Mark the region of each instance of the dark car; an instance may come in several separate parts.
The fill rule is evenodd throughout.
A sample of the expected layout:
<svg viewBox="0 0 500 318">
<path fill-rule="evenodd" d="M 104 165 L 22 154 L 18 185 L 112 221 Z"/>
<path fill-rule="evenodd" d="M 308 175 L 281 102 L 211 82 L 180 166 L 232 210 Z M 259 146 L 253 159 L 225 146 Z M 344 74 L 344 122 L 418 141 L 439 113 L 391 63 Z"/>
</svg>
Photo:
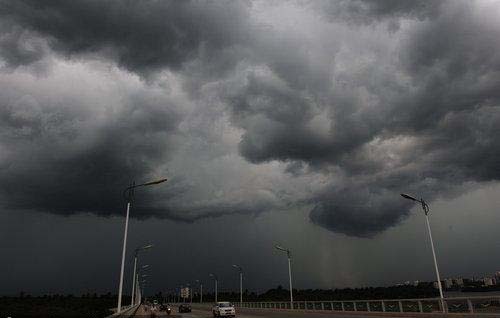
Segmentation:
<svg viewBox="0 0 500 318">
<path fill-rule="evenodd" d="M 178 309 L 178 312 L 181 313 L 187 313 L 191 312 L 191 306 L 187 304 L 181 304 Z"/>
</svg>

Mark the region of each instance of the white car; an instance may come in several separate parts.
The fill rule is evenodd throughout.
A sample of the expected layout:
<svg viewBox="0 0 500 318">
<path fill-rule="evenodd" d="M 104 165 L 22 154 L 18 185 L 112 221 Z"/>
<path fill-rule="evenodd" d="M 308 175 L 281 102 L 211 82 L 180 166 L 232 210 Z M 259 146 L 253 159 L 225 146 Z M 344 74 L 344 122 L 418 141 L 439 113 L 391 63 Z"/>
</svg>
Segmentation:
<svg viewBox="0 0 500 318">
<path fill-rule="evenodd" d="M 229 302 L 218 302 L 213 306 L 212 310 L 214 318 L 215 317 L 235 317 L 236 315 L 235 309 L 233 305 Z"/>
</svg>

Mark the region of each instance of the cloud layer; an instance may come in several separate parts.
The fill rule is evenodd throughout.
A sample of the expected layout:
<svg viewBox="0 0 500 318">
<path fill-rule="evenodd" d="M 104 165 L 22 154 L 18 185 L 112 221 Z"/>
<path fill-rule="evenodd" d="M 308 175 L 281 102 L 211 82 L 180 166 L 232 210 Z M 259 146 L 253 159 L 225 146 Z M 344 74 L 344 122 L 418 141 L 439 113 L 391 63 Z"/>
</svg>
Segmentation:
<svg viewBox="0 0 500 318">
<path fill-rule="evenodd" d="M 7 207 L 67 214 L 84 211 L 105 215 L 121 213 L 121 188 L 132 180 L 145 180 L 166 174 L 170 179 L 167 186 L 142 192 L 143 216 L 154 216 L 190 221 L 205 217 L 236 213 L 255 214 L 268 210 L 301 206 L 310 210 L 311 221 L 330 230 L 353 236 L 370 237 L 402 221 L 413 205 L 399 198 L 399 192 L 409 192 L 429 200 L 460 193 L 479 183 L 498 180 L 500 109 L 500 41 L 499 6 L 489 2 L 450 1 L 378 2 L 363 1 L 317 2 L 178 2 L 76 1 L 72 2 L 0 1 L 0 52 L 2 64 L 0 99 L 0 196 Z"/>
</svg>

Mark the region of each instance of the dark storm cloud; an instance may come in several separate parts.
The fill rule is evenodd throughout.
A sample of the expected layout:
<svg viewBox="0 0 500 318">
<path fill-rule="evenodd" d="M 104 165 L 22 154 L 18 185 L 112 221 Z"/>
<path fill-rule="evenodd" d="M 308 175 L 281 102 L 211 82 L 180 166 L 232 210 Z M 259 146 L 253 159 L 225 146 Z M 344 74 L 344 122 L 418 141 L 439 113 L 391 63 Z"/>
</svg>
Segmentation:
<svg viewBox="0 0 500 318">
<path fill-rule="evenodd" d="M 132 180 L 143 180 L 151 173 L 152 168 L 167 157 L 166 150 L 173 145 L 172 136 L 175 132 L 180 116 L 173 107 L 169 107 L 170 101 L 162 95 L 152 97 L 153 92 L 137 91 L 126 97 L 126 105 L 113 114 L 113 118 L 101 122 L 100 116 L 106 116 L 106 111 L 96 111 L 84 101 L 65 100 L 66 105 L 51 105 L 49 100 L 41 96 L 25 95 L 19 96 L 15 93 L 4 91 L 0 96 L 2 103 L 0 110 L 0 139 L 2 146 L 2 162 L 0 173 L 3 182 L 0 189 L 5 207 L 17 209 L 33 209 L 64 214 L 76 212 L 96 212 L 100 214 L 113 214 L 122 205 L 123 199 L 120 190 Z M 104 109 L 108 105 L 98 105 Z"/>
<path fill-rule="evenodd" d="M 246 85 L 239 90 L 230 93 L 229 101 L 232 106 L 232 121 L 245 129 L 240 145 L 240 152 L 245 158 L 254 163 L 271 160 L 308 159 L 316 158 L 328 153 L 332 150 L 324 146 L 328 141 L 323 139 L 305 125 L 313 117 L 313 112 L 309 104 L 311 101 L 298 90 L 291 89 L 282 83 L 257 74 L 248 74 Z"/>
<path fill-rule="evenodd" d="M 154 78 L 133 94 L 119 90 L 105 102 L 112 107 L 106 112 L 99 111 L 103 103 L 92 109 L 95 99 L 82 100 L 81 96 L 48 99 L 39 91 L 6 85 L 6 78 L 0 98 L 3 196 L 7 206 L 65 213 L 87 211 L 111 214 L 120 204 L 120 197 L 106 197 L 132 179 L 143 180 L 168 171 L 172 181 L 163 189 L 146 194 L 145 214 L 187 221 L 233 213 L 251 214 L 275 208 L 311 205 L 311 221 L 328 229 L 354 236 L 370 237 L 405 219 L 412 205 L 399 197 L 399 192 L 410 192 L 430 200 L 462 191 L 472 182 L 497 181 L 500 176 L 497 160 L 500 150 L 497 137 L 500 125 L 500 44 L 500 29 L 494 14 L 476 3 L 428 1 L 367 1 L 258 3 L 183 1 L 72 1 L 0 1 L 0 17 L 4 26 L 0 32 L 1 57 L 9 72 L 47 57 L 69 61 L 105 60 L 144 78 L 166 71 L 189 96 L 177 100 L 169 95 L 173 86 Z M 166 91 L 153 95 L 157 83 Z M 254 29 L 254 25 L 271 24 L 268 29 Z M 268 162 L 280 162 L 271 173 Z M 311 182 L 318 175 L 323 181 L 311 186 Z M 270 18 L 265 15 L 267 9 L 277 13 Z M 247 161 L 242 163 L 236 152 Z M 91 121 L 101 118 L 96 126 Z"/>
<path fill-rule="evenodd" d="M 134 92 L 112 92 L 113 96 L 89 96 L 75 88 L 75 99 L 45 98 L 30 87 L 5 87 L 1 100 L 2 142 L 4 153 L 1 173 L 5 181 L 2 190 L 5 206 L 9 208 L 32 209 L 65 214 L 77 212 L 95 212 L 101 215 L 118 213 L 123 200 L 120 190 L 132 180 L 143 181 L 168 172 L 156 172 L 169 161 L 177 145 L 196 144 L 196 132 L 192 130 L 188 139 L 177 128 L 183 118 L 177 110 L 186 101 L 168 99 L 169 88 L 159 95 L 154 89 L 144 88 Z M 217 51 L 247 39 L 250 34 L 247 24 L 248 3 L 235 1 L 219 2 L 185 1 L 112 1 L 108 2 L 92 1 L 67 2 L 1 1 L 0 15 L 3 26 L 0 39 L 2 60 L 10 71 L 19 66 L 30 65 L 54 53 L 71 61 L 106 59 L 125 69 L 146 77 L 167 68 L 177 70 L 185 63 L 201 56 L 210 60 Z M 185 203 L 178 200 L 196 187 L 203 188 L 205 184 L 195 185 L 170 172 L 170 182 L 159 196 L 153 190 L 143 193 L 142 208 L 145 216 L 153 215 L 187 221 L 192 221 L 202 216 L 216 216 L 233 212 L 250 213 L 269 208 L 270 204 L 262 196 L 253 202 L 226 199 L 208 200 L 190 197 Z M 176 198 L 159 208 L 151 203 L 153 198 L 165 201 Z M 91 104 L 99 97 L 110 100 L 99 101 L 94 109 Z M 205 142 L 210 138 L 199 126 Z M 211 150 L 200 146 L 205 152 L 202 157 Z M 217 68 L 227 67 L 226 63 L 221 63 Z M 215 67 L 207 67 L 208 73 Z"/>
<path fill-rule="evenodd" d="M 0 51 L 6 65 L 10 67 L 17 67 L 21 65 L 28 65 L 42 59 L 46 53 L 46 46 L 44 41 L 31 33 L 18 26 L 10 25 L 7 23 L 0 23 L 2 30 L 0 34 Z"/>
<path fill-rule="evenodd" d="M 499 172 L 498 165 L 493 163 L 500 153 L 500 144 L 493 136 L 498 136 L 500 124 L 500 96 L 496 88 L 500 82 L 500 59 L 495 52 L 500 48 L 496 39 L 500 34 L 500 30 L 472 15 L 466 8 L 455 8 L 432 23 L 415 32 L 408 42 L 401 59 L 413 81 L 415 92 L 393 102 L 395 107 L 390 112 L 386 118 L 392 118 L 378 130 L 390 135 L 402 134 L 412 136 L 420 141 L 415 145 L 421 149 L 416 155 L 391 172 L 388 177 L 378 178 L 366 188 L 381 188 L 392 190 L 393 196 L 402 191 L 410 191 L 431 199 L 458 189 L 465 183 L 472 181 L 485 181 L 498 180 Z M 371 210 L 382 210 L 391 214 L 394 220 L 399 217 L 396 211 L 406 211 L 400 202 L 394 200 L 382 206 L 374 204 L 364 209 L 364 213 L 376 216 Z M 313 212 L 313 221 L 320 221 L 319 216 L 332 218 L 331 222 L 325 223 L 335 228 L 340 220 L 344 220 L 342 210 L 331 209 L 329 213 Z M 395 224 L 389 220 L 376 217 L 376 223 L 387 225 Z M 412 165 L 418 166 L 411 172 L 413 176 L 409 178 L 407 168 Z M 383 197 L 375 190 L 375 197 Z M 368 197 L 357 201 L 366 202 Z"/>
<path fill-rule="evenodd" d="M 328 19 L 335 20 L 342 20 L 357 23 L 365 24 L 387 19 L 396 19 L 404 17 L 423 19 L 437 16 L 441 7 L 445 1 L 420 0 L 412 1 L 384 0 L 386 1 L 362 0 L 343 0 L 339 1 L 312 1 L 311 4 Z"/>
<path fill-rule="evenodd" d="M 405 216 L 401 212 L 409 209 L 412 206 L 407 202 L 402 200 L 395 202 L 394 197 L 395 193 L 384 189 L 373 189 L 368 186 L 353 186 L 342 189 L 334 189 L 328 196 L 324 198 L 311 210 L 310 217 L 313 222 L 333 231 L 343 233 L 347 235 L 362 237 L 370 237 L 383 231 L 388 227 L 398 224 Z"/>
<path fill-rule="evenodd" d="M 138 72 L 146 75 L 150 72 L 155 72 L 164 67 L 179 68 L 182 63 L 197 56 L 197 51 L 201 45 L 206 46 L 211 51 L 233 44 L 244 38 L 246 30 L 243 26 L 247 20 L 246 5 L 238 1 L 209 2 L 195 1 L 78 1 L 29 1 L 1 1 L 0 6 L 0 16 L 9 24 L 13 24 L 26 30 L 36 32 L 47 39 L 52 49 L 67 56 L 90 54 L 104 55 L 116 61 L 120 65 L 132 71 Z M 19 64 L 31 62 L 35 58 L 40 58 L 40 52 L 35 56 L 27 56 L 28 51 L 19 51 L 17 43 L 4 48 L 8 63 Z"/>
<path fill-rule="evenodd" d="M 500 152 L 500 144 L 495 137 L 500 131 L 500 97 L 498 87 L 500 83 L 499 28 L 492 16 L 468 3 L 457 2 L 450 4 L 441 12 L 433 9 L 428 16 L 429 2 L 404 6 L 388 1 L 379 6 L 373 2 L 352 2 L 353 6 L 363 9 L 362 15 L 368 19 L 377 19 L 385 17 L 419 19 L 424 15 L 432 19 L 418 23 L 403 36 L 398 45 L 398 60 L 388 68 L 396 74 L 388 74 L 382 56 L 375 62 L 383 65 L 365 64 L 358 74 L 350 73 L 345 84 L 339 89 L 333 85 L 332 92 L 326 99 L 323 91 L 310 88 L 306 91 L 269 87 L 263 79 L 257 85 L 253 76 L 249 76 L 243 89 L 231 101 L 235 122 L 245 129 L 240 146 L 241 154 L 254 163 L 278 160 L 291 163 L 294 168 L 296 161 L 309 164 L 310 169 L 324 169 L 330 166 L 340 167 L 343 178 L 332 177 L 331 185 L 322 192 L 312 196 L 310 202 L 315 206 L 311 212 L 311 221 L 331 230 L 355 236 L 371 236 L 399 223 L 408 213 L 412 205 L 398 197 L 400 192 L 415 193 L 431 200 L 442 195 L 459 192 L 466 183 L 499 180 L 499 167 L 495 162 Z M 312 118 L 319 109 L 331 120 L 327 136 L 317 133 Z M 294 87 L 293 73 L 280 73 L 280 79 L 284 81 L 283 87 Z M 407 78 L 402 82 L 398 74 L 403 74 Z M 302 97 L 306 92 L 310 98 Z"/>
</svg>

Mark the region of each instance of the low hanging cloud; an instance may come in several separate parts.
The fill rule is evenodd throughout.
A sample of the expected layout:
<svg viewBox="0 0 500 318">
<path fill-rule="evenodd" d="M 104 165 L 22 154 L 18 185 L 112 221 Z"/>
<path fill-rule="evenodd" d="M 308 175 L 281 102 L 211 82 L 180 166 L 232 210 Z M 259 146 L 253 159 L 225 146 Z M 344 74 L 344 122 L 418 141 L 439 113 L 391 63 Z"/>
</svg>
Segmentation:
<svg viewBox="0 0 500 318">
<path fill-rule="evenodd" d="M 143 75 L 155 72 L 165 67 L 177 69 L 185 62 L 197 56 L 197 52 L 202 44 L 210 51 L 216 51 L 226 46 L 232 45 L 247 37 L 247 5 L 240 1 L 226 1 L 213 3 L 194 1 L 150 1 L 138 2 L 116 1 L 75 1 L 71 3 L 64 1 L 39 2 L 40 1 L 2 1 L 0 9 L 3 25 L 15 25 L 3 32 L 8 36 L 18 32 L 18 41 L 23 41 L 22 34 L 33 33 L 41 35 L 52 50 L 69 58 L 95 55 L 104 57 L 114 61 L 120 66 Z M 41 56 L 28 56 L 31 49 L 20 50 L 16 45 L 5 45 L 3 51 L 7 62 L 14 66 L 29 62 Z M 19 32 L 19 27 L 25 32 Z"/>
<path fill-rule="evenodd" d="M 399 192 L 409 192 L 428 199 L 459 194 L 483 182 L 498 181 L 500 106 L 499 5 L 480 1 L 416 1 L 411 3 L 358 1 L 320 2 L 259 2 L 145 1 L 140 3 L 85 1 L 39 3 L 35 1 L 0 1 L 0 51 L 2 70 L 0 77 L 0 176 L 3 180 L 0 196 L 8 209 L 30 209 L 65 214 L 84 211 L 105 215 L 121 213 L 121 188 L 132 180 L 142 180 L 167 175 L 170 181 L 164 187 L 142 192 L 142 217 L 155 216 L 187 221 L 236 213 L 257 214 L 270 209 L 309 208 L 311 221 L 332 231 L 367 238 L 403 221 L 413 205 L 399 197 Z"/>
<path fill-rule="evenodd" d="M 56 75 L 40 84 L 39 78 L 17 74 L 0 76 L 0 82 L 3 88 L 0 98 L 3 102 L 0 112 L 2 161 L 0 173 L 4 181 L 1 190 L 8 208 L 38 209 L 65 214 L 69 211 L 114 213 L 122 199 L 119 190 L 131 181 L 150 174 L 155 164 L 168 158 L 167 149 L 175 143 L 176 126 L 182 117 L 182 112 L 175 106 L 176 100 L 157 89 L 144 87 L 133 80 L 116 79 L 119 83 L 109 83 L 106 79 L 84 71 L 81 67 L 62 65 L 53 70 Z M 88 86 L 82 89 L 73 85 L 82 81 Z"/>
</svg>

